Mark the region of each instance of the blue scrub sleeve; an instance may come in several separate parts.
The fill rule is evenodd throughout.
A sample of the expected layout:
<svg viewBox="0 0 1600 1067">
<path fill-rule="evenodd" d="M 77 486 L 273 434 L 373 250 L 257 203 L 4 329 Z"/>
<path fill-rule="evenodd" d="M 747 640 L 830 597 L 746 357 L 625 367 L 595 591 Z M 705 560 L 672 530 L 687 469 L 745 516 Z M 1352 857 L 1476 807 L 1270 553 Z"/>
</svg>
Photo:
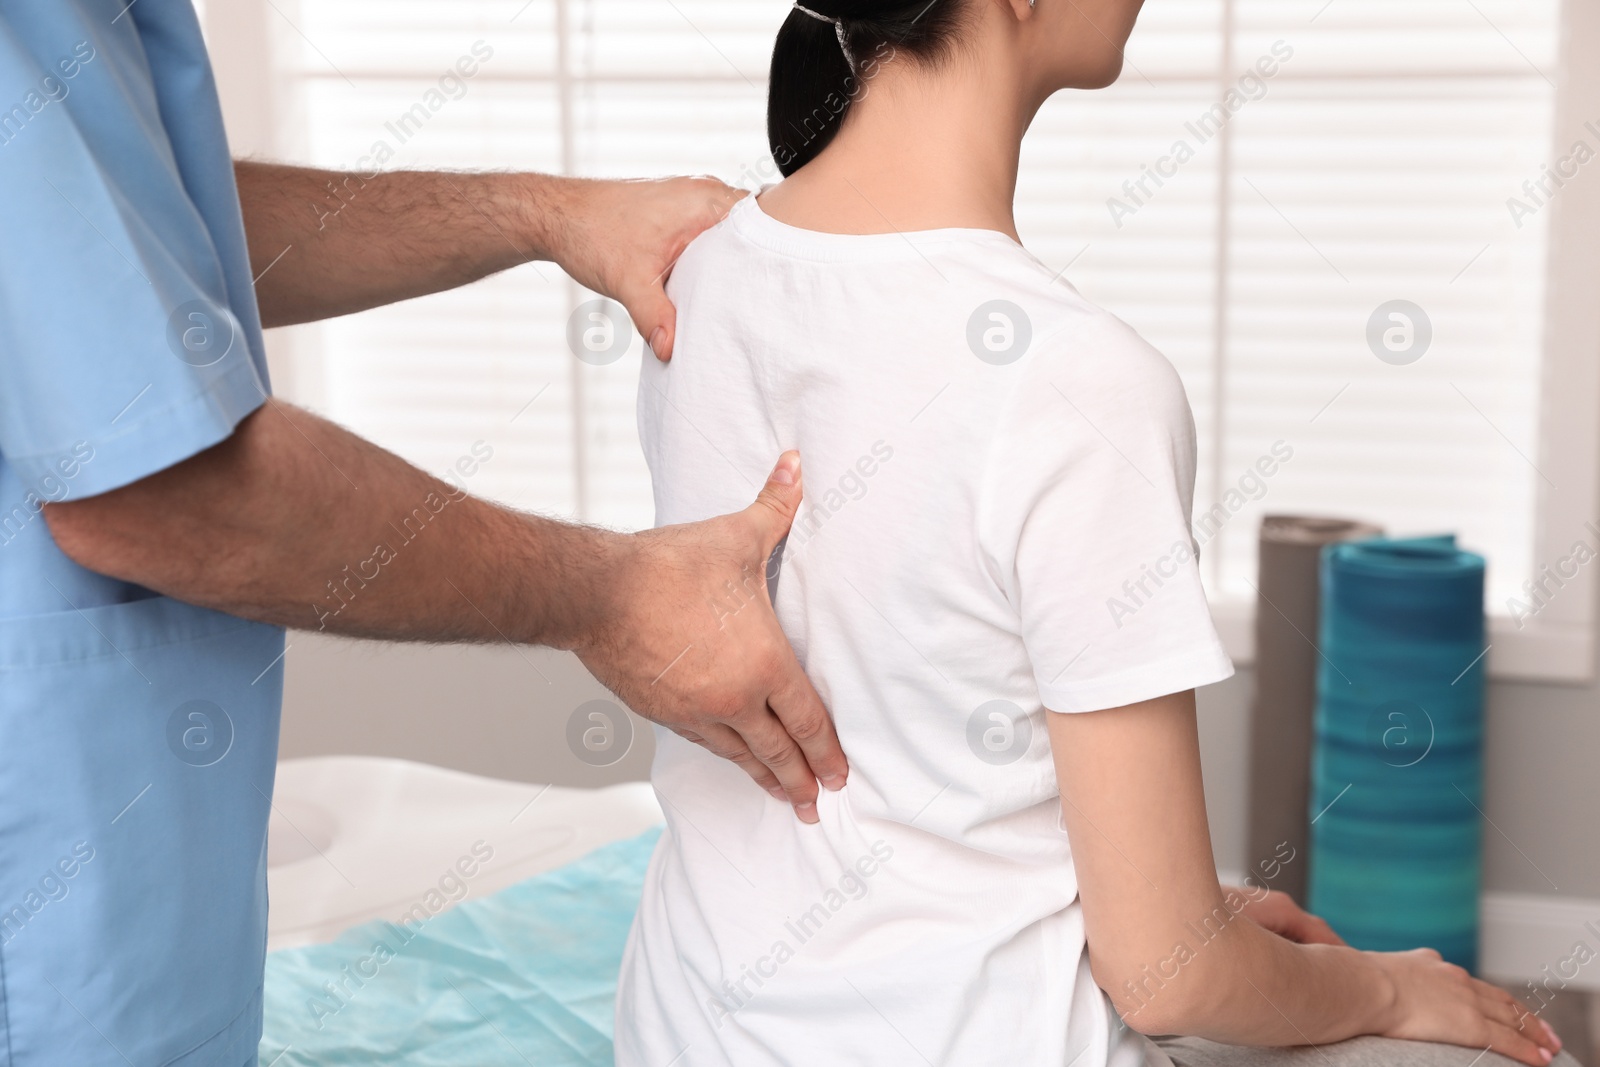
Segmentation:
<svg viewBox="0 0 1600 1067">
<path fill-rule="evenodd" d="M 30 45 L 0 18 L 0 288 L 0 453 L 26 486 L 46 499 L 89 496 L 122 486 L 179 462 L 226 438 L 269 395 L 258 318 L 249 284 L 233 178 L 214 94 L 191 95 L 191 114 L 167 114 L 148 69 L 152 58 L 143 47 L 102 35 L 133 32 L 132 25 L 86 30 L 65 20 L 55 47 Z M 215 138 L 214 166 L 199 169 L 176 153 L 167 131 L 170 122 L 191 122 Z M 214 235 L 201 208 L 216 216 L 219 198 L 231 208 L 230 231 Z M 192 76 L 211 79 L 202 48 Z"/>
</svg>

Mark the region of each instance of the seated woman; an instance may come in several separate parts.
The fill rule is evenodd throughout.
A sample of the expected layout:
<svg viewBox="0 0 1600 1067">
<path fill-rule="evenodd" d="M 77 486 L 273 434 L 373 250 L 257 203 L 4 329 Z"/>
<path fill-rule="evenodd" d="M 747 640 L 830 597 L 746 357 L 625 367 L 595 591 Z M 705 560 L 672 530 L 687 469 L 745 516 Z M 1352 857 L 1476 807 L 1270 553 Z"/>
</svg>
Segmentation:
<svg viewBox="0 0 1600 1067">
<path fill-rule="evenodd" d="M 1087 301 L 1018 243 L 1011 211 L 1021 139 L 1041 103 L 1059 88 L 1100 88 L 1115 79 L 1140 0 L 808 0 L 784 21 L 773 54 L 767 131 L 785 181 L 744 202 L 682 255 L 668 290 L 679 308 L 677 354 L 668 368 L 644 361 L 639 420 L 661 525 L 735 510 L 766 473 L 755 465 L 782 448 L 804 456 L 808 497 L 783 552 L 774 601 L 780 621 L 833 716 L 852 767 L 848 783 L 796 817 L 729 764 L 661 729 L 653 776 L 667 818 L 622 968 L 615 1046 L 620 1067 L 908 1064 L 1034 1067 L 1243 1064 L 1452 1065 L 1550 1062 L 1558 1039 L 1510 996 L 1423 950 L 1388 955 L 1348 949 L 1280 896 L 1218 886 L 1205 817 L 1193 690 L 1232 673 L 1206 609 L 1190 529 L 1196 438 L 1184 389 L 1170 364 L 1125 324 Z M 756 574 L 747 588 L 683 610 L 737 611 L 764 587 Z"/>
</svg>

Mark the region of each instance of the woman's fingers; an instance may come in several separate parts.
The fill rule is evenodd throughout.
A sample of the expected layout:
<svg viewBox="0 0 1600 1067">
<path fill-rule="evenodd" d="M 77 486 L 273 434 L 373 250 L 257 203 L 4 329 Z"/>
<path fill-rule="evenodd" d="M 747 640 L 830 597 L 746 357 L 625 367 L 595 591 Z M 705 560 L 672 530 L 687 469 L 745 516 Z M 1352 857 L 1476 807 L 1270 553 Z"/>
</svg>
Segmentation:
<svg viewBox="0 0 1600 1067">
<path fill-rule="evenodd" d="M 1293 939 L 1306 944 L 1322 944 L 1342 946 L 1347 943 L 1336 934 L 1330 925 L 1320 917 L 1304 912 L 1299 921 L 1297 929 L 1298 936 Z"/>
<path fill-rule="evenodd" d="M 1554 1050 L 1538 1043 L 1511 1026 L 1497 1021 L 1487 1021 L 1489 1049 L 1502 1055 L 1533 1067 L 1545 1067 L 1553 1060 Z"/>
<path fill-rule="evenodd" d="M 1244 914 L 1264 928 L 1296 943 L 1342 945 L 1346 944 L 1324 920 L 1305 911 L 1288 894 L 1271 889 L 1263 897 L 1251 899 Z M 1250 899 L 1250 892 L 1241 889 L 1236 891 Z"/>
<path fill-rule="evenodd" d="M 1494 1017 L 1505 1022 L 1520 1033 L 1553 1052 L 1559 1052 L 1563 1043 L 1550 1025 L 1518 998 L 1498 987 L 1476 980 L 1493 1006 Z"/>
<path fill-rule="evenodd" d="M 1537 1067 L 1548 1064 L 1561 1046 L 1559 1039 L 1548 1025 L 1512 995 L 1501 989 L 1477 979 L 1472 979 L 1478 995 L 1479 1009 L 1489 1029 L 1489 1040 L 1496 1051 Z"/>
</svg>

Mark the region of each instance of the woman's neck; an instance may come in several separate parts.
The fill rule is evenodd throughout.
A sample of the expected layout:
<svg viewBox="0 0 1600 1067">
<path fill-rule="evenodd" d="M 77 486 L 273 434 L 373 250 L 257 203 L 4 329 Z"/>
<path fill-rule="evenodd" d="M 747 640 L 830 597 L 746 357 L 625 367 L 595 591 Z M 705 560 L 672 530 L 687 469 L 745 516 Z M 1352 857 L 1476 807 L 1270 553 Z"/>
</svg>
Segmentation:
<svg viewBox="0 0 1600 1067">
<path fill-rule="evenodd" d="M 1037 105 L 1029 106 L 1021 86 L 996 85 L 983 72 L 1004 68 L 960 52 L 933 69 L 905 59 L 881 62 L 847 112 L 842 126 L 827 147 L 813 160 L 761 198 L 762 209 L 780 221 L 805 229 L 852 234 L 903 232 L 954 227 L 996 230 L 1016 239 L 1013 206 L 1021 139 Z"/>
</svg>

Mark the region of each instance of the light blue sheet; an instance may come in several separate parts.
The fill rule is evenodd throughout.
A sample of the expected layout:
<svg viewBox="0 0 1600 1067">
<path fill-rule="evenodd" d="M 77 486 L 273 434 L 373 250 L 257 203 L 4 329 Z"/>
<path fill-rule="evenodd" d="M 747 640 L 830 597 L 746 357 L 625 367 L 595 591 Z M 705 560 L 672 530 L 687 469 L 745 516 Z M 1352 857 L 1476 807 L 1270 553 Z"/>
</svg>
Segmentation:
<svg viewBox="0 0 1600 1067">
<path fill-rule="evenodd" d="M 262 1067 L 340 1067 L 383 1064 L 387 1067 L 527 1067 L 609 1067 L 612 1063 L 612 1015 L 621 955 L 639 899 L 645 870 L 660 828 L 598 850 L 576 862 L 459 907 L 405 930 L 382 920 L 351 929 L 333 943 L 279 951 L 268 955 L 265 991 L 265 1031 L 259 1052 Z"/>
</svg>

